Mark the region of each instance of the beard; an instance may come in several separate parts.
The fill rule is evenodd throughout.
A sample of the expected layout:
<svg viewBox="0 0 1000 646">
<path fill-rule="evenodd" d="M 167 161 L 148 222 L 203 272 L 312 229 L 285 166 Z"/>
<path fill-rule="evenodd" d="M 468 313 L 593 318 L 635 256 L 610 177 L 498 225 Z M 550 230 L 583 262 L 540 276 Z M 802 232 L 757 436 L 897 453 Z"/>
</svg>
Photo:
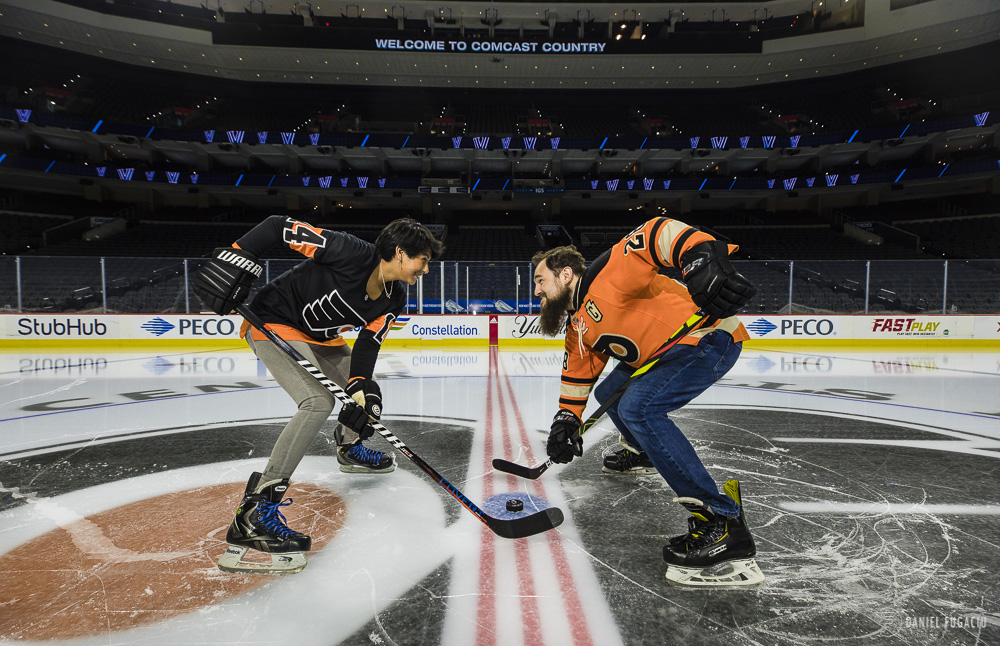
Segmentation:
<svg viewBox="0 0 1000 646">
<path fill-rule="evenodd" d="M 539 326 L 543 335 L 553 337 L 559 335 L 562 330 L 565 323 L 571 299 L 571 292 L 568 287 L 564 287 L 562 291 L 553 298 L 546 298 L 542 301 L 539 322 Z"/>
</svg>

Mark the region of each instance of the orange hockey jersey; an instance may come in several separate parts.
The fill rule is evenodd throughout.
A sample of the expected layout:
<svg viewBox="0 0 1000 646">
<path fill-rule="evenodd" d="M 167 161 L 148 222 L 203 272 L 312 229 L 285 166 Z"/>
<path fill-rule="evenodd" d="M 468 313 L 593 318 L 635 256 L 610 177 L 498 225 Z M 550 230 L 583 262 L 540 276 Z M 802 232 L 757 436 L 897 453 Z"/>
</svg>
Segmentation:
<svg viewBox="0 0 1000 646">
<path fill-rule="evenodd" d="M 661 217 L 648 221 L 621 240 L 592 264 L 577 283 L 572 302 L 573 313 L 567 326 L 559 408 L 568 409 L 581 418 L 591 391 L 611 355 L 638 369 L 675 332 L 696 312 L 697 308 L 683 283 L 659 273 L 661 269 L 679 268 L 681 255 L 695 245 L 714 238 L 679 221 Z M 736 341 L 745 341 L 750 337 L 736 316 L 697 328 L 678 342 L 694 346 L 705 335 L 716 329 L 728 331 Z M 730 253 L 739 248 L 731 245 Z"/>
</svg>

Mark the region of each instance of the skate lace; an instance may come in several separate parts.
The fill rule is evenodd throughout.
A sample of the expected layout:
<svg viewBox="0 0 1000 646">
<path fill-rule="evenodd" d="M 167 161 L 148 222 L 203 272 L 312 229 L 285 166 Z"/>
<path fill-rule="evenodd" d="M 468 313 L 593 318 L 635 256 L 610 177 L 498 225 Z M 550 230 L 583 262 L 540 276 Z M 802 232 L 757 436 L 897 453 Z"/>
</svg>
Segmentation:
<svg viewBox="0 0 1000 646">
<path fill-rule="evenodd" d="M 380 463 L 383 453 L 382 451 L 371 449 L 361 444 L 359 444 L 352 447 L 347 453 L 348 456 L 356 460 L 370 464 L 375 465 Z"/>
<path fill-rule="evenodd" d="M 689 532 L 682 540 L 690 549 L 699 549 L 708 545 L 716 542 L 724 535 L 726 528 L 726 523 L 717 521 L 703 520 L 692 516 L 688 518 Z"/>
<path fill-rule="evenodd" d="M 294 499 L 287 498 L 278 503 L 266 501 L 260 501 L 257 506 L 258 514 L 259 512 L 258 521 L 270 534 L 283 538 L 302 534 L 290 528 L 286 525 L 286 519 L 278 508 L 291 505 Z"/>
<path fill-rule="evenodd" d="M 700 535 L 702 528 L 709 523 L 707 520 L 701 519 L 691 515 L 688 519 L 688 523 L 689 529 L 688 534 L 692 536 Z"/>
<path fill-rule="evenodd" d="M 641 463 L 643 455 L 624 448 L 623 455 L 623 462 L 625 467 L 629 469 Z"/>
</svg>

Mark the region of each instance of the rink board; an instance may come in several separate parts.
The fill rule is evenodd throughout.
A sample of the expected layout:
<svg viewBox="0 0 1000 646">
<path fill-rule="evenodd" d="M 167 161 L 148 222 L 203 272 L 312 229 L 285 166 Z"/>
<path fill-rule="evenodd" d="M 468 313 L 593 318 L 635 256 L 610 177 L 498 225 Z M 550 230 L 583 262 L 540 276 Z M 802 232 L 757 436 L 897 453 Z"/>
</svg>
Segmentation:
<svg viewBox="0 0 1000 646">
<path fill-rule="evenodd" d="M 242 318 L 237 315 L 220 316 L 193 314 L 0 314 L 0 350 L 47 349 L 94 349 L 191 348 L 229 350 L 246 348 L 239 334 Z M 740 316 L 751 337 L 745 346 L 757 348 L 782 347 L 869 347 L 890 346 L 991 349 L 1000 346 L 1000 318 L 999 314 L 991 316 L 969 315 L 937 316 L 898 315 L 832 315 L 828 316 L 776 315 Z M 543 337 L 538 326 L 538 316 L 521 314 L 489 315 L 402 315 L 394 323 L 384 346 L 401 348 L 474 348 L 495 345 L 505 349 L 525 347 L 560 347 L 563 338 Z M 342 335 L 351 344 L 358 334 L 356 329 Z"/>
</svg>

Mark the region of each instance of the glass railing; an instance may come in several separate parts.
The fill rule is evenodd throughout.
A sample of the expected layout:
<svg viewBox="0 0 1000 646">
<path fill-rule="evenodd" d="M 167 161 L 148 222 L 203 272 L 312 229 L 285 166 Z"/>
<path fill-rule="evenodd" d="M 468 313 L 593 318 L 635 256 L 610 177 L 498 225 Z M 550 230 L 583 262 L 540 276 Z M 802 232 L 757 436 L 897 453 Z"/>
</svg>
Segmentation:
<svg viewBox="0 0 1000 646">
<path fill-rule="evenodd" d="M 816 313 L 856 313 L 1000 314 L 1000 260 L 818 260 L 814 261 L 736 261 L 734 265 L 758 287 L 756 296 L 742 311 L 747 314 Z M 204 259 L 171 258 L 0 256 L 0 312 L 195 313 L 204 310 L 191 289 L 191 281 Z M 407 289 L 407 313 L 451 314 L 456 313 L 537 313 L 539 302 L 532 292 L 532 268 L 529 262 L 443 262 L 432 262 L 429 273 Z M 296 260 L 267 260 L 261 284 L 296 265 Z"/>
</svg>

